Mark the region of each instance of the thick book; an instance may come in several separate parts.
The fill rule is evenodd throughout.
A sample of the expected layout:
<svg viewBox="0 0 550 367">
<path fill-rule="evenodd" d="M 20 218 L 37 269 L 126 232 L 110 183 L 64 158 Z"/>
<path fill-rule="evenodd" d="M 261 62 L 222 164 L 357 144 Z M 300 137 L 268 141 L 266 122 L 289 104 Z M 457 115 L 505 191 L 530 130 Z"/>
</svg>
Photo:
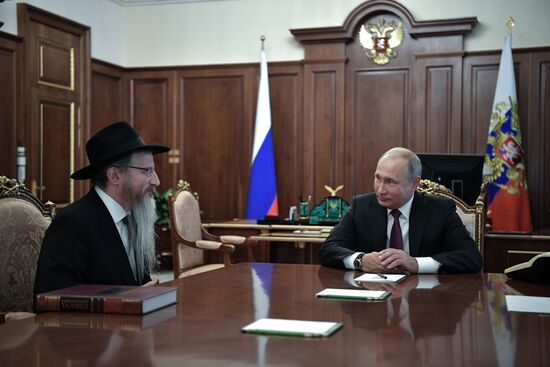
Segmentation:
<svg viewBox="0 0 550 367">
<path fill-rule="evenodd" d="M 327 288 L 322 291 L 316 294 L 317 297 L 322 298 L 340 299 L 349 300 L 365 300 L 369 301 L 382 300 L 387 298 L 391 293 L 387 291 L 367 290 L 343 289 Z"/>
<path fill-rule="evenodd" d="M 82 284 L 49 292 L 41 293 L 36 296 L 36 308 L 37 312 L 81 312 L 127 314 L 134 314 L 138 315 L 145 314 L 177 302 L 177 288 L 156 286 L 146 287 L 132 286 Z"/>
<path fill-rule="evenodd" d="M 364 274 L 354 279 L 354 281 L 363 282 L 387 283 L 396 283 L 404 279 L 408 275 L 404 274 L 399 274 L 383 273 L 385 274 L 377 273 L 364 273 Z"/>
<path fill-rule="evenodd" d="M 533 257 L 529 261 L 515 265 L 505 269 L 504 273 L 510 278 L 527 281 L 543 283 L 550 283 L 550 252 L 545 252 Z"/>
<path fill-rule="evenodd" d="M 267 335 L 302 337 L 326 337 L 331 335 L 343 326 L 343 324 L 338 322 L 311 321 L 266 318 L 262 318 L 242 328 L 242 332 L 249 333 Z"/>
</svg>

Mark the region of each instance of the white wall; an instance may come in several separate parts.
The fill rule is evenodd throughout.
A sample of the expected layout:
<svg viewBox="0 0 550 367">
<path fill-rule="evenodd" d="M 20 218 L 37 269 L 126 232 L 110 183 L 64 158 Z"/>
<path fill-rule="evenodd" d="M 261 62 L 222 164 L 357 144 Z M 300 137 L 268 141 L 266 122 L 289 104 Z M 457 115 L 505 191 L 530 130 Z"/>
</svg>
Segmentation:
<svg viewBox="0 0 550 367">
<path fill-rule="evenodd" d="M 303 50 L 288 29 L 333 26 L 341 25 L 347 15 L 364 0 L 232 0 L 197 2 L 151 6 L 122 7 L 108 0 L 26 0 L 28 3 L 92 27 L 92 57 L 116 64 L 129 67 L 258 62 L 260 45 L 259 38 L 263 34 L 267 37 L 266 47 L 269 61 L 303 60 Z M 513 48 L 550 46 L 550 23 L 547 18 L 550 14 L 550 0 L 401 0 L 417 20 L 428 20 L 476 16 L 479 22 L 472 33 L 466 37 L 465 47 L 467 51 L 500 49 L 506 30 L 504 24 L 509 15 L 513 16 L 517 25 L 514 31 Z M 17 29 L 15 3 L 20 1 L 9 0 L 0 4 L 0 20 L 6 23 L 1 30 L 15 34 Z"/>
<path fill-rule="evenodd" d="M 5 23 L 0 30 L 8 33 L 17 34 L 17 8 L 16 3 L 23 2 L 75 21 L 81 24 L 91 27 L 91 49 L 92 57 L 107 61 L 119 65 L 127 65 L 126 52 L 127 40 L 125 36 L 125 8 L 107 0 L 8 0 L 0 4 L 0 21 Z"/>
</svg>

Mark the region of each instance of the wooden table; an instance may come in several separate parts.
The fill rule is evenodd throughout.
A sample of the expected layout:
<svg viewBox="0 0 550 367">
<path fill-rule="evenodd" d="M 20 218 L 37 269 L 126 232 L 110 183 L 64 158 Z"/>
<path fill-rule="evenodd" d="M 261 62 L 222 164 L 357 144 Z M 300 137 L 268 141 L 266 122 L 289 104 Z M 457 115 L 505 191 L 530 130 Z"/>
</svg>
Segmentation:
<svg viewBox="0 0 550 367">
<path fill-rule="evenodd" d="M 390 366 L 442 365 L 455 366 L 541 366 L 550 364 L 550 315 L 507 312 L 504 294 L 521 292 L 527 295 L 550 295 L 550 287 L 508 280 L 500 274 L 429 275 L 411 276 L 390 288 L 394 293 L 390 299 L 377 302 L 343 301 L 314 298 L 315 293 L 327 287 L 354 288 L 353 272 L 310 265 L 243 263 L 227 268 L 167 283 L 178 286 L 178 304 L 142 317 L 125 315 L 50 313 L 0 326 L 0 366 L 76 366 L 85 365 L 134 366 L 148 365 L 175 366 L 365 366 L 369 365 Z M 310 339 L 256 336 L 241 333 L 240 329 L 257 318 L 266 317 L 343 322 L 345 326 L 330 338 Z"/>
</svg>

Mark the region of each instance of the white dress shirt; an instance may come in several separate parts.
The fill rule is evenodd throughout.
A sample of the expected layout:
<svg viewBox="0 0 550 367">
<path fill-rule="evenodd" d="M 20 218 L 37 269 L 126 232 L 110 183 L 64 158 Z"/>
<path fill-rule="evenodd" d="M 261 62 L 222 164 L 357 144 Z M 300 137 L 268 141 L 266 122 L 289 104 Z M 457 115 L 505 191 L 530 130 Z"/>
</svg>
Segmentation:
<svg viewBox="0 0 550 367">
<path fill-rule="evenodd" d="M 106 193 L 102 189 L 96 185 L 94 188 L 98 195 L 105 205 L 111 216 L 114 222 L 118 232 L 121 238 L 126 252 L 129 257 L 134 256 L 133 251 L 130 251 L 129 241 L 128 236 L 128 231 L 125 224 L 123 223 L 123 219 L 129 214 L 122 206 Z"/>
</svg>

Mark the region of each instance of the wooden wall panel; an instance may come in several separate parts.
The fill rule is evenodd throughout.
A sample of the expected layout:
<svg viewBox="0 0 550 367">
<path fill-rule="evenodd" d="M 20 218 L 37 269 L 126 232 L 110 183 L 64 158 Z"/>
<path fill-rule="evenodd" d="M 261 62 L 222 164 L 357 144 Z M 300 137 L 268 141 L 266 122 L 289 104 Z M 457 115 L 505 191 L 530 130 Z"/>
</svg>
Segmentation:
<svg viewBox="0 0 550 367">
<path fill-rule="evenodd" d="M 74 103 L 67 102 L 62 100 L 56 100 L 49 97 L 40 97 L 37 103 L 41 135 L 39 139 L 40 156 L 42 157 L 41 168 L 38 182 L 42 187 L 40 199 L 44 201 L 49 200 L 55 203 L 71 203 L 74 199 L 74 182 L 68 178 L 74 170 L 74 153 L 67 154 L 67 151 L 73 152 L 75 143 L 75 118 Z M 58 184 L 63 181 L 66 184 Z"/>
<path fill-rule="evenodd" d="M 529 180 L 529 186 L 534 223 L 535 228 L 546 230 L 546 233 L 550 233 L 550 191 L 547 189 L 550 182 L 550 150 L 549 146 L 550 138 L 550 50 L 548 51 L 539 53 L 532 55 L 531 68 L 530 66 L 531 74 L 529 119 L 530 125 L 527 135 L 530 145 L 529 158 L 530 163 L 527 167 Z"/>
<path fill-rule="evenodd" d="M 337 124 L 336 114 L 337 102 L 336 98 L 337 76 L 334 71 L 315 71 L 312 76 L 313 103 L 311 106 L 313 122 L 308 128 L 307 139 L 311 139 L 313 143 L 313 148 L 310 158 L 312 162 L 311 167 L 313 171 L 313 197 L 315 202 L 319 201 L 325 191 L 323 186 L 336 181 L 335 162 L 336 164 L 336 141 L 335 139 Z"/>
<path fill-rule="evenodd" d="M 303 159 L 301 148 L 303 105 L 303 78 L 301 65 L 279 65 L 269 67 L 269 78 L 273 139 L 277 179 L 278 195 L 280 214 L 286 214 L 290 206 L 297 205 L 299 196 L 304 193 L 301 178 Z"/>
<path fill-rule="evenodd" d="M 408 70 L 397 69 L 395 70 L 381 70 L 359 71 L 354 73 L 352 92 L 350 97 L 353 108 L 352 116 L 346 128 L 351 134 L 345 146 L 350 150 L 351 156 L 348 161 L 352 163 L 345 166 L 350 171 L 346 177 L 351 177 L 351 181 L 345 183 L 352 195 L 373 190 L 373 176 L 379 156 L 388 149 L 394 146 L 403 146 L 407 132 L 408 114 L 408 101 L 409 79 Z"/>
<path fill-rule="evenodd" d="M 426 145 L 428 151 L 437 152 L 447 152 L 451 144 L 451 133 L 452 93 L 451 89 L 452 85 L 452 70 L 448 67 L 429 67 L 427 70 L 426 91 L 425 95 L 426 103 Z"/>
<path fill-rule="evenodd" d="M 344 100 L 345 71 L 344 64 L 345 59 L 332 59 L 339 56 L 344 48 L 336 48 L 328 52 L 319 54 L 319 50 L 315 50 L 315 45 L 311 45 L 306 53 L 315 57 L 324 57 L 328 60 L 318 60 L 304 66 L 304 102 L 303 141 L 303 195 L 312 195 L 312 200 L 315 205 L 329 194 L 323 187 L 328 185 L 334 188 L 344 183 Z M 337 194 L 342 195 L 343 191 Z"/>
<path fill-rule="evenodd" d="M 129 75 L 130 83 L 129 100 L 130 110 L 129 121 L 146 143 L 165 145 L 174 148 L 174 119 L 173 108 L 175 72 L 147 72 L 134 72 Z M 162 191 L 175 186 L 174 169 L 169 163 L 169 155 L 165 153 L 155 156 L 156 171 L 161 182 L 158 190 Z"/>
<path fill-rule="evenodd" d="M 0 89 L 0 128 L 2 132 L 0 136 L 0 175 L 5 175 L 11 178 L 17 178 L 16 165 L 16 150 L 17 142 L 16 138 L 17 126 L 17 104 L 19 101 L 17 82 L 19 81 L 17 63 L 18 52 L 21 40 L 4 32 L 0 32 L 0 84 L 2 87 Z"/>
<path fill-rule="evenodd" d="M 92 67 L 91 90 L 91 117 L 89 133 L 91 136 L 104 127 L 114 122 L 118 121 L 125 120 L 124 111 L 125 102 L 124 97 L 124 69 L 94 60 Z"/>
<path fill-rule="evenodd" d="M 464 64 L 464 95 L 463 136 L 462 149 L 464 153 L 481 154 L 486 151 L 488 130 L 498 71 L 498 58 L 495 56 L 483 56 L 479 57 L 466 57 Z"/>
<path fill-rule="evenodd" d="M 194 70 L 183 72 L 179 75 L 178 118 L 181 134 L 181 155 L 180 177 L 190 182 L 193 189 L 199 193 L 201 208 L 206 218 L 224 218 L 243 217 L 246 203 L 246 190 L 250 163 L 253 125 L 251 106 L 251 84 L 254 79 L 252 70 L 229 69 L 204 71 Z"/>
</svg>

